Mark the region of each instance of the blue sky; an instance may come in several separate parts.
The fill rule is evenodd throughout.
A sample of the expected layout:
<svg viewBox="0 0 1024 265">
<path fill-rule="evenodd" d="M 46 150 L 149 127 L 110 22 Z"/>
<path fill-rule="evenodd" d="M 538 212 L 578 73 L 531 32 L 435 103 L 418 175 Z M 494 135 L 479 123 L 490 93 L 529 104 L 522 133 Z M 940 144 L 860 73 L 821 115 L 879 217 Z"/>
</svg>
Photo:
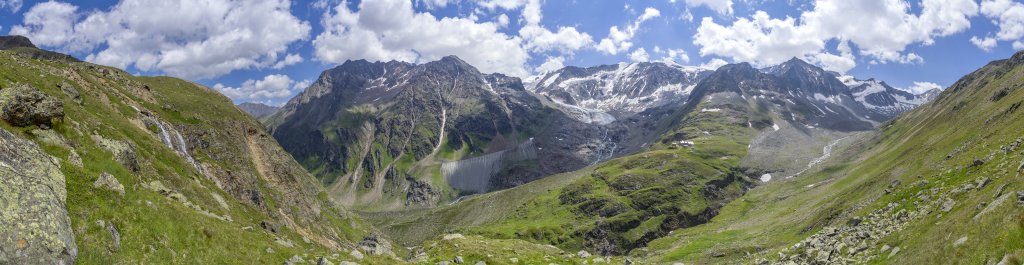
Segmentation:
<svg viewBox="0 0 1024 265">
<path fill-rule="evenodd" d="M 316 79 L 321 72 L 349 59 L 396 60 L 420 63 L 455 54 L 486 72 L 498 72 L 524 77 L 567 65 L 586 66 L 623 62 L 672 60 L 678 64 L 711 67 L 727 62 L 749 62 L 766 67 L 796 56 L 820 66 L 862 78 L 877 78 L 899 88 L 918 89 L 948 86 L 964 75 L 993 60 L 1006 58 L 1024 47 L 1024 3 L 1014 0 L 885 0 L 859 1 L 837 0 L 675 0 L 633 1 L 611 0 L 570 1 L 540 0 L 376 0 L 363 2 L 330 0 L 308 1 L 185 1 L 139 0 L 54 2 L 46 1 L 0 0 L 0 33 L 26 35 L 43 48 L 65 52 L 87 61 L 124 68 L 132 73 L 147 75 L 169 75 L 193 80 L 221 91 L 238 102 L 252 101 L 281 105 Z"/>
</svg>

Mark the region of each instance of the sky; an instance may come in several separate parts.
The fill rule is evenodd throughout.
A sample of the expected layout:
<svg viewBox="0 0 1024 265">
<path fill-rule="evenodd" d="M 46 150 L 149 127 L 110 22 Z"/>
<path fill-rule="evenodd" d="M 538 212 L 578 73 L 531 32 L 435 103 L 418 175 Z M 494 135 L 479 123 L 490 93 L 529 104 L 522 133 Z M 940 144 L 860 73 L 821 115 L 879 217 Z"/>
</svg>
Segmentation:
<svg viewBox="0 0 1024 265">
<path fill-rule="evenodd" d="M 279 106 L 314 82 L 321 72 L 351 60 L 427 62 L 454 54 L 485 72 L 527 77 L 569 66 L 591 66 L 623 62 L 662 61 L 713 68 L 727 63 L 748 62 L 757 67 L 771 66 L 796 57 L 830 70 L 864 79 L 875 78 L 901 89 L 917 92 L 952 85 L 958 78 L 994 60 L 1007 58 L 1024 47 L 1024 4 L 1019 0 L 663 0 L 640 1 L 608 0 L 324 0 L 302 1 L 274 0 L 126 0 L 54 1 L 0 0 L 0 33 L 27 36 L 39 47 L 62 52 L 93 63 L 117 67 L 139 75 L 166 75 L 191 80 L 216 89 L 239 103 L 252 101 Z"/>
</svg>

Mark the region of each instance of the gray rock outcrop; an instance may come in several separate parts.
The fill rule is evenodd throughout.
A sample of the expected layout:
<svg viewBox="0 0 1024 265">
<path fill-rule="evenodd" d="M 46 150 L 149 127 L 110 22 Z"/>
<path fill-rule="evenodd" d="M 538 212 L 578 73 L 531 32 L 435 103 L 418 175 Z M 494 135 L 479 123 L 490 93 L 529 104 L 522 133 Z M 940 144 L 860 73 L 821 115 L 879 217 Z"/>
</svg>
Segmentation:
<svg viewBox="0 0 1024 265">
<path fill-rule="evenodd" d="M 92 185 L 96 188 L 100 188 L 110 190 L 118 193 L 123 196 L 125 192 L 124 186 L 120 183 L 118 181 L 114 176 L 106 172 L 102 172 L 99 177 Z"/>
<path fill-rule="evenodd" d="M 42 151 L 37 145 L 0 128 L 0 228 L 0 264 L 73 264 L 77 256 L 77 248 L 69 217 L 66 210 L 66 189 L 65 178 L 54 159 Z"/>
<path fill-rule="evenodd" d="M 4 88 L 0 89 L 0 118 L 15 126 L 23 127 L 27 126 L 36 125 L 45 128 L 51 127 L 53 119 L 63 119 L 64 115 L 63 106 L 62 102 L 41 92 L 36 88 L 26 85 L 17 85 L 19 86 Z"/>
<path fill-rule="evenodd" d="M 74 86 L 67 82 L 63 82 L 58 85 L 58 88 L 60 88 L 62 92 L 70 98 L 76 103 L 82 106 L 83 102 L 80 92 L 74 87 Z"/>
<path fill-rule="evenodd" d="M 390 242 L 389 242 L 381 236 L 377 234 L 372 234 L 363 238 L 358 244 L 360 249 L 367 254 L 376 256 L 381 255 L 394 256 Z"/>
</svg>

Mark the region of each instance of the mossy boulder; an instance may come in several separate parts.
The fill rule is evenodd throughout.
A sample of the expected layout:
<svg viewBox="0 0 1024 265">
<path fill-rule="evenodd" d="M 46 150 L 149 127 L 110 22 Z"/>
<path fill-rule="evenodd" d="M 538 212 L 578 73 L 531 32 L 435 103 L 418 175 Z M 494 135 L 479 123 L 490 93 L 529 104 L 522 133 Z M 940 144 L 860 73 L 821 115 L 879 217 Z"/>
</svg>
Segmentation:
<svg viewBox="0 0 1024 265">
<path fill-rule="evenodd" d="M 12 125 L 22 127 L 34 125 L 46 128 L 51 127 L 53 119 L 63 119 L 65 115 L 62 102 L 41 92 L 37 89 L 31 86 L 25 85 L 20 85 L 12 87 L 0 89 L 0 117 Z"/>
</svg>

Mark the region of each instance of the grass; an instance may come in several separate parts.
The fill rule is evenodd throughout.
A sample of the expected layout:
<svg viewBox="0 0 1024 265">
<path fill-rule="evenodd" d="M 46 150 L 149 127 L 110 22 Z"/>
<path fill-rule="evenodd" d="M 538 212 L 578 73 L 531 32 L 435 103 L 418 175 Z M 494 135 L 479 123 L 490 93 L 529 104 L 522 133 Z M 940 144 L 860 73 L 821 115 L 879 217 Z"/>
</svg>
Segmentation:
<svg viewBox="0 0 1024 265">
<path fill-rule="evenodd" d="M 646 249 L 630 254 L 649 263 L 723 263 L 752 262 L 757 259 L 778 259 L 777 253 L 829 225 L 840 225 L 852 217 L 865 215 L 890 203 L 901 203 L 901 208 L 912 209 L 917 207 L 910 203 L 918 192 L 934 189 L 943 193 L 986 176 L 993 181 L 984 189 L 953 196 L 957 206 L 949 213 L 934 213 L 883 239 L 878 243 L 901 247 L 901 253 L 891 258 L 881 255 L 871 263 L 889 264 L 984 263 L 1000 259 L 1007 254 L 1022 255 L 1024 240 L 1019 206 L 1008 203 L 982 218 L 972 219 L 980 211 L 978 204 L 991 203 L 998 187 L 1004 185 L 1006 193 L 1024 188 L 1016 171 L 1022 157 L 1020 149 L 1006 154 L 1000 150 L 1022 136 L 1018 128 L 1024 128 L 1024 119 L 1015 118 L 1019 113 L 1004 114 L 1024 98 L 1022 91 L 1015 90 L 996 102 L 989 96 L 1004 87 L 1020 87 L 1023 70 L 1018 67 L 1003 74 L 989 70 L 980 78 L 967 82 L 963 89 L 948 91 L 939 99 L 904 115 L 873 133 L 860 136 L 824 165 L 800 177 L 771 183 L 755 189 L 724 207 L 711 222 L 692 228 L 677 230 L 670 236 L 656 240 Z M 895 180 L 901 181 L 896 192 L 885 194 L 884 190 Z M 963 236 L 968 236 L 968 244 L 954 248 L 952 242 Z M 970 167 L 975 159 L 989 160 L 980 166 Z M 929 181 L 928 185 L 917 185 L 923 180 Z"/>
<path fill-rule="evenodd" d="M 640 246 L 663 233 L 662 226 L 678 225 L 708 210 L 713 205 L 742 194 L 744 187 L 735 170 L 754 131 L 744 126 L 714 124 L 718 119 L 699 112 L 687 117 L 679 129 L 700 132 L 711 130 L 715 133 L 696 138 L 697 148 L 672 148 L 668 145 L 658 145 L 644 152 L 612 160 L 590 168 L 549 177 L 507 190 L 475 196 L 457 204 L 432 209 L 385 213 L 364 213 L 364 215 L 401 243 L 408 245 L 414 245 L 444 233 L 458 232 L 500 239 L 517 239 L 542 244 L 550 244 L 568 250 L 594 249 L 584 234 L 597 228 L 612 230 L 610 237 L 622 246 Z M 722 182 L 717 195 L 706 195 L 704 191 L 706 185 Z"/>
<path fill-rule="evenodd" d="M 279 207 L 290 213 L 300 213 L 313 204 L 328 205 L 325 200 L 317 200 L 314 192 L 305 203 L 288 199 L 281 188 L 254 169 L 254 162 L 244 147 L 244 128 L 260 128 L 259 124 L 235 108 L 228 99 L 213 91 L 181 80 L 164 77 L 133 77 L 119 70 L 87 64 L 27 59 L 6 51 L 0 53 L 0 88 L 18 84 L 29 84 L 63 101 L 66 118 L 52 126 L 61 141 L 48 143 L 31 128 L 20 128 L 0 123 L 3 128 L 40 144 L 46 152 L 60 160 L 68 191 L 67 207 L 78 247 L 78 264 L 198 263 L 277 263 L 295 254 L 327 254 L 333 251 L 315 243 L 307 243 L 293 228 L 282 228 L 276 235 L 261 229 L 259 222 L 278 219 L 272 215 Z M 167 122 L 178 125 L 183 134 L 190 133 L 213 147 L 189 150 L 210 169 L 229 169 L 232 173 L 216 170 L 211 174 L 234 174 L 243 187 L 256 187 L 262 194 L 263 204 L 259 206 L 244 202 L 200 174 L 186 161 L 158 139 L 152 129 L 139 122 L 140 116 L 133 105 L 152 111 Z M 368 232 L 365 223 L 325 206 L 322 216 L 317 217 L 319 224 L 310 225 L 310 220 L 296 220 L 315 233 L 337 235 L 341 242 L 355 242 Z M 143 171 L 133 172 L 117 161 L 112 153 L 98 145 L 92 135 L 132 145 Z M 214 215 L 231 217 L 231 222 L 215 218 L 144 187 L 155 180 L 177 192 L 197 207 Z M 103 171 L 111 174 L 127 189 L 124 195 L 93 187 L 93 183 Z M 79 105 L 63 94 L 56 85 L 62 82 L 72 83 L 82 95 L 84 105 Z M 117 249 L 109 232 L 96 223 L 100 221 L 114 223 L 121 236 L 121 247 Z M 317 189 L 313 179 L 301 172 L 296 179 L 282 180 L 292 185 Z M 83 167 L 74 166 L 67 157 L 73 152 L 80 156 Z M 279 238 L 292 242 L 295 247 L 286 247 L 274 242 Z M 215 197 L 224 198 L 228 208 L 222 207 Z M 66 69 L 67 75 L 52 75 Z"/>
</svg>

